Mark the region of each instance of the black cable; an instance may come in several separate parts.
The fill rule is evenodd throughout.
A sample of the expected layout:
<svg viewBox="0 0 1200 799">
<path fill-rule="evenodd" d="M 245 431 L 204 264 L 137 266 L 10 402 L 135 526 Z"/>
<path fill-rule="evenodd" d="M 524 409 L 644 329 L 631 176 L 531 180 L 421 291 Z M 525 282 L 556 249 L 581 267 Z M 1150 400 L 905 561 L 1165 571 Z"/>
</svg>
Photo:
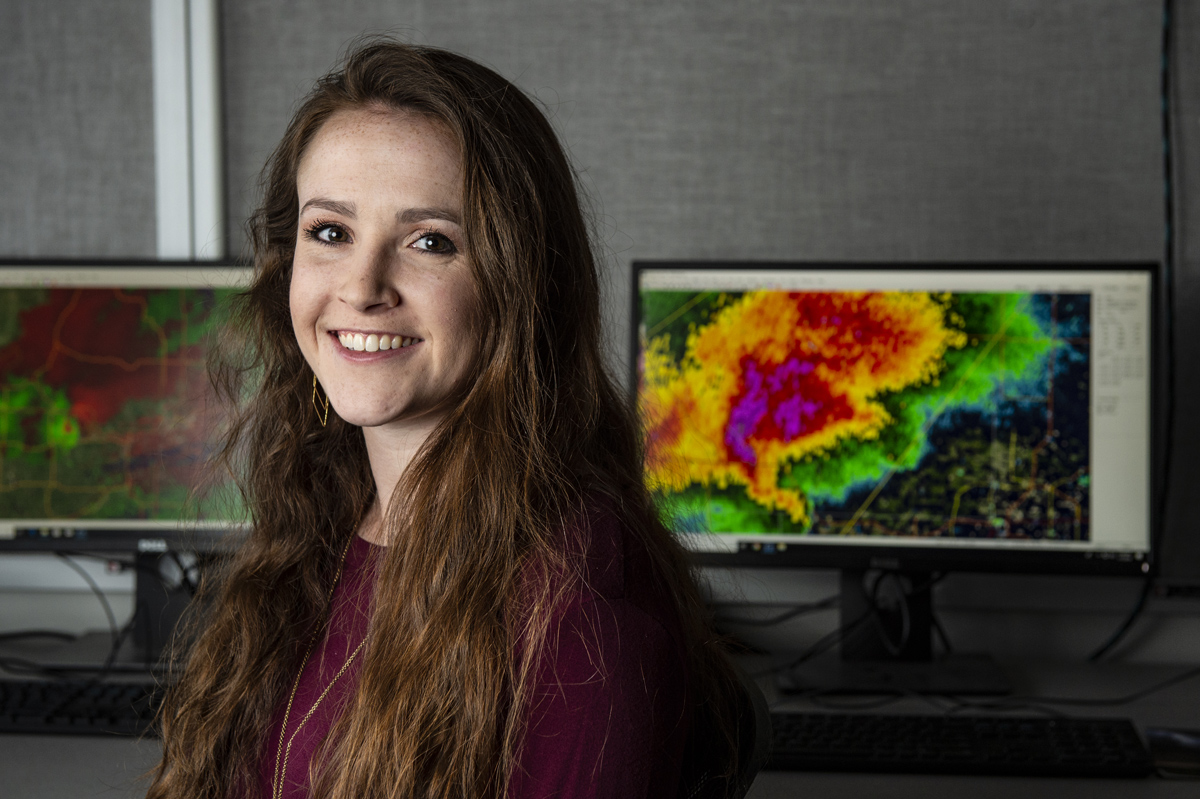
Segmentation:
<svg viewBox="0 0 1200 799">
<path fill-rule="evenodd" d="M 898 572 L 885 569 L 877 575 L 872 583 L 869 595 L 871 614 L 877 632 L 885 648 L 892 657 L 898 657 L 907 645 L 911 635 L 911 611 L 908 600 L 910 592 L 905 591 Z M 901 629 L 898 641 L 893 641 L 882 621 L 879 599 L 879 591 L 884 579 L 891 579 L 897 587 L 899 594 L 899 605 L 901 620 Z M 932 581 L 925 590 L 932 586 Z"/>
<path fill-rule="evenodd" d="M 852 621 L 837 628 L 822 636 L 801 654 L 788 663 L 770 668 L 750 676 L 756 678 L 769 676 L 794 669 L 838 644 L 847 636 L 871 619 L 872 613 L 868 611 Z"/>
<path fill-rule="evenodd" d="M 1032 711 L 1060 718 L 1068 715 L 1052 706 L 1099 708 L 1117 707 L 1135 702 L 1172 687 L 1200 677 L 1200 667 L 1191 667 L 1175 675 L 1125 695 L 1096 699 L 1069 697 L 1039 696 L 1012 696 L 981 700 L 969 700 L 959 696 L 933 696 L 901 691 L 852 704 L 843 704 L 831 702 L 823 698 L 831 692 L 816 690 L 800 695 L 819 706 L 843 710 L 855 710 L 876 709 L 901 700 L 911 698 L 920 699 L 932 705 L 946 715 L 967 711 L 1004 712 Z M 949 707 L 939 705 L 938 700 L 951 703 Z M 789 697 L 788 701 L 794 701 L 795 697 Z"/>
<path fill-rule="evenodd" d="M 1138 598 L 1133 608 L 1122 623 L 1106 641 L 1089 655 L 1088 662 L 1098 662 L 1121 641 L 1141 615 L 1145 607 L 1153 586 L 1153 578 L 1145 577 Z"/>
<path fill-rule="evenodd" d="M 1174 68 L 1176 56 L 1174 42 L 1177 32 L 1173 0 L 1164 0 L 1163 11 L 1161 82 L 1161 120 L 1163 136 L 1163 156 L 1165 235 L 1163 267 L 1163 302 L 1164 372 L 1165 393 L 1162 441 L 1162 474 L 1157 525 L 1153 533 L 1154 538 L 1152 552 L 1159 557 L 1166 527 L 1170 490 L 1170 468 L 1174 450 L 1174 432 L 1176 410 L 1175 391 L 1175 337 L 1174 320 L 1175 266 L 1178 253 L 1182 251 L 1183 230 L 1175 189 L 1176 153 L 1176 114 Z"/>
<path fill-rule="evenodd" d="M 78 636 L 74 634 L 56 630 L 31 629 L 33 630 L 25 630 L 0 633 L 0 642 L 19 640 L 33 638 L 51 638 L 66 641 L 72 641 L 77 640 Z"/>
<path fill-rule="evenodd" d="M 953 646 L 938 614 L 933 601 L 933 597 L 931 592 L 930 599 L 930 621 L 933 632 L 937 634 L 942 644 L 945 654 L 952 654 L 954 650 Z M 944 571 L 936 574 L 931 578 L 928 591 L 932 592 L 933 587 L 947 578 L 950 572 Z"/>
<path fill-rule="evenodd" d="M 108 621 L 113 649 L 119 646 L 120 632 L 116 620 L 115 615 L 107 598 L 91 576 L 65 552 L 56 552 L 55 554 L 82 577 L 98 599 L 104 611 Z"/>
<path fill-rule="evenodd" d="M 955 700 L 962 709 L 985 710 L 1037 709 L 1043 712 L 1056 712 L 1049 708 L 1041 707 L 1055 705 L 1073 707 L 1105 708 L 1116 707 L 1132 703 L 1176 685 L 1200 677 L 1200 667 L 1191 667 L 1173 676 L 1128 694 L 1100 699 L 1088 698 L 1043 696 L 1020 696 L 1000 697 L 991 700 L 969 701 L 959 698 Z"/>
<path fill-rule="evenodd" d="M 1182 226 L 1177 218 L 1177 201 L 1175 189 L 1176 133 L 1176 105 L 1174 101 L 1175 83 L 1172 79 L 1174 73 L 1175 51 L 1174 41 L 1177 31 L 1174 21 L 1174 0 L 1163 0 L 1163 14 L 1161 80 L 1161 113 L 1164 193 L 1165 239 L 1164 244 L 1162 301 L 1164 349 L 1163 362 L 1165 390 L 1163 416 L 1161 475 L 1157 524 L 1152 532 L 1154 554 L 1159 555 L 1166 524 L 1169 496 L 1170 466 L 1174 451 L 1175 391 L 1174 270 L 1183 235 Z"/>
<path fill-rule="evenodd" d="M 1160 80 L 1160 103 L 1164 197 L 1164 250 L 1162 268 L 1162 300 L 1164 353 L 1160 360 L 1164 370 L 1164 386 L 1161 471 L 1157 518 L 1151 533 L 1151 550 L 1155 558 L 1160 557 L 1169 504 L 1170 467 L 1173 453 L 1173 434 L 1175 410 L 1174 328 L 1173 317 L 1174 273 L 1175 258 L 1179 245 L 1180 229 L 1175 211 L 1175 131 L 1173 94 L 1174 38 L 1176 31 L 1173 0 L 1163 0 L 1162 13 Z M 1141 592 L 1132 610 L 1110 637 L 1088 656 L 1089 663 L 1099 661 L 1127 635 L 1144 611 L 1154 583 L 1154 574 L 1151 570 L 1145 576 Z"/>
<path fill-rule="evenodd" d="M 933 630 L 938 636 L 942 644 L 945 654 L 953 654 L 953 647 L 946 631 L 939 617 L 933 608 L 931 602 L 931 623 Z"/>
<path fill-rule="evenodd" d="M 1102 699 L 1086 699 L 1067 697 L 1027 697 L 1028 701 L 1046 704 L 1086 707 L 1116 707 L 1134 702 L 1156 693 L 1200 676 L 1200 667 L 1192 667 L 1174 676 L 1128 694 L 1121 696 Z"/>
<path fill-rule="evenodd" d="M 791 670 L 821 654 L 839 643 L 864 624 L 872 619 L 873 615 L 872 611 L 868 611 L 846 624 L 842 625 L 818 639 L 810 648 L 787 664 L 784 670 Z"/>
<path fill-rule="evenodd" d="M 28 674 L 57 679 L 62 679 L 69 676 L 65 670 L 54 668 L 17 656 L 0 656 L 0 669 L 15 674 Z"/>
<path fill-rule="evenodd" d="M 63 552 L 55 553 L 83 577 L 99 600 L 104 609 L 109 622 L 112 642 L 105 660 L 92 676 L 76 690 L 71 692 L 59 705 L 63 708 L 90 688 L 102 682 L 110 673 L 116 661 L 121 647 L 132 629 L 136 619 L 136 613 L 132 614 L 129 620 L 121 628 L 117 627 L 116 619 L 109 602 L 90 575 L 70 558 L 70 554 Z"/>
<path fill-rule="evenodd" d="M 784 666 L 778 671 L 790 671 L 827 651 L 838 644 L 872 618 L 872 613 L 868 611 L 847 624 L 841 626 L 821 637 L 807 650 Z"/>
<path fill-rule="evenodd" d="M 840 596 L 834 595 L 814 602 L 798 605 L 778 614 L 764 618 L 753 618 L 717 615 L 715 619 L 718 623 L 755 627 L 766 627 L 780 624 L 803 615 L 829 609 L 837 606 L 840 601 Z"/>
</svg>

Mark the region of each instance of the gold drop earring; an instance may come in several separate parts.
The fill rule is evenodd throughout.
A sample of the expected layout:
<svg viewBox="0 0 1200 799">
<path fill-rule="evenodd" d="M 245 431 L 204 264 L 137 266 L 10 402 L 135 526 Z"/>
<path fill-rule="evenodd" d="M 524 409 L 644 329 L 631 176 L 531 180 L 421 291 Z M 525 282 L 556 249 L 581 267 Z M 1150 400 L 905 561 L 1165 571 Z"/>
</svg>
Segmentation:
<svg viewBox="0 0 1200 799">
<path fill-rule="evenodd" d="M 312 403 L 323 428 L 326 426 L 329 410 L 329 399 L 327 393 L 323 396 L 323 405 L 321 400 L 317 399 L 319 394 L 317 377 L 314 372 L 313 381 Z"/>
</svg>

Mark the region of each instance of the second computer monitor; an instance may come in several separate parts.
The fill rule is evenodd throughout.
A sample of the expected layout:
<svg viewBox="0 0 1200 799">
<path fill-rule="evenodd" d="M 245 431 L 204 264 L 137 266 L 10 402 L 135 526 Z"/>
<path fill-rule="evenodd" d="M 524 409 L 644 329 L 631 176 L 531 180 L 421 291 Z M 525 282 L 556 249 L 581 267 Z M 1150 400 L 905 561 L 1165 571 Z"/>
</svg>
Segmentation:
<svg viewBox="0 0 1200 799">
<path fill-rule="evenodd" d="M 857 568 L 1143 572 L 1151 556 L 1151 410 L 1154 267 L 1149 265 L 860 265 L 653 263 L 635 263 L 635 322 L 638 401 L 647 431 L 647 476 L 668 522 L 688 547 L 718 563 L 827 566 Z"/>
</svg>

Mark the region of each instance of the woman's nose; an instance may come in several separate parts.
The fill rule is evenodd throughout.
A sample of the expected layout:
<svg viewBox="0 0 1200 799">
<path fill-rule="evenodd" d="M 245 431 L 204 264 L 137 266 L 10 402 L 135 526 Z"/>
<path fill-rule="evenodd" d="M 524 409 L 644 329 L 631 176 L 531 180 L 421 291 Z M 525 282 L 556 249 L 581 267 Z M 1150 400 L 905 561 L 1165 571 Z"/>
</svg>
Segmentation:
<svg viewBox="0 0 1200 799">
<path fill-rule="evenodd" d="M 391 260 L 395 257 L 390 248 L 382 246 L 368 249 L 360 247 L 354 257 L 342 263 L 344 271 L 338 297 L 357 311 L 364 312 L 380 307 L 389 308 L 400 304 L 400 294 L 391 280 Z"/>
</svg>

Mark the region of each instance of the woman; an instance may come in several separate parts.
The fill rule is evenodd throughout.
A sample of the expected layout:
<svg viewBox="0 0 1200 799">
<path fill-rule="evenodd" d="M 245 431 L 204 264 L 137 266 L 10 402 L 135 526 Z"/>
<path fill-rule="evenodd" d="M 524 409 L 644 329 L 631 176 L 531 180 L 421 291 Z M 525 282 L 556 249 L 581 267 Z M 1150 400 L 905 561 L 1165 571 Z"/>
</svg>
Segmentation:
<svg viewBox="0 0 1200 799">
<path fill-rule="evenodd" d="M 596 271 L 570 168 L 546 119 L 519 90 L 491 71 L 456 54 L 382 40 L 362 45 L 304 101 L 264 171 L 264 203 L 251 220 L 256 274 L 239 314 L 251 360 L 214 371 L 228 398 L 242 396 L 242 377 L 259 381 L 226 440 L 225 462 L 238 464 L 254 529 L 213 596 L 201 634 L 161 715 L 165 752 L 149 797 L 409 797 L 672 796 L 677 792 L 687 733 L 701 714 L 731 742 L 733 677 L 708 628 L 684 558 L 658 520 L 642 481 L 638 429 L 603 365 Z"/>
</svg>

